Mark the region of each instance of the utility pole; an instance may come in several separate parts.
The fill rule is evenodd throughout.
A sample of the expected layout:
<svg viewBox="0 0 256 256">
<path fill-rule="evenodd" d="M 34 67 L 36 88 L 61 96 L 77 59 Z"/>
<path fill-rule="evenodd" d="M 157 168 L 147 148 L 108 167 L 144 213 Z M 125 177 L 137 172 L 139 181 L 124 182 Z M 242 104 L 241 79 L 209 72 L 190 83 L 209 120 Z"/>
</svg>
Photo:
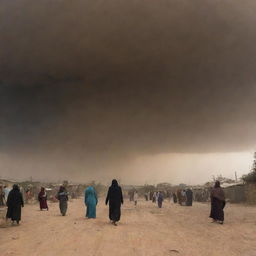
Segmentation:
<svg viewBox="0 0 256 256">
<path fill-rule="evenodd" d="M 235 170 L 235 180 L 237 183 L 237 172 Z"/>
<path fill-rule="evenodd" d="M 255 151 L 254 156 L 253 167 L 253 171 L 256 171 L 256 153 Z"/>
</svg>

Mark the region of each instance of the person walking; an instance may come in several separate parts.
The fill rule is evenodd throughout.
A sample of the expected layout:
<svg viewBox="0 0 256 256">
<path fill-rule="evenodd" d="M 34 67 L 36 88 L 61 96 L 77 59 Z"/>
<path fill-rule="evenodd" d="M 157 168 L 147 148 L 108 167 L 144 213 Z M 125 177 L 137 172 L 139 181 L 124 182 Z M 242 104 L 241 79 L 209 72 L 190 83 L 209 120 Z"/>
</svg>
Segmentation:
<svg viewBox="0 0 256 256">
<path fill-rule="evenodd" d="M 105 203 L 106 203 L 106 206 L 109 202 L 109 219 L 111 220 L 112 224 L 116 226 L 118 221 L 120 220 L 121 214 L 121 204 L 123 204 L 123 199 L 122 190 L 120 186 L 118 184 L 117 180 L 113 179 L 115 180 L 112 180 L 112 185 L 109 187 Z"/>
<path fill-rule="evenodd" d="M 10 192 L 7 199 L 7 205 L 8 209 L 7 210 L 6 219 L 11 219 L 14 225 L 14 221 L 16 221 L 18 225 L 21 219 L 21 208 L 24 207 L 24 203 L 22 195 L 19 188 L 17 184 L 15 184 L 14 183 L 13 188 Z"/>
<path fill-rule="evenodd" d="M 173 194 L 173 203 L 177 203 L 177 197 L 175 191 Z"/>
<path fill-rule="evenodd" d="M 60 211 L 63 217 L 64 216 L 65 216 L 67 211 L 68 205 L 68 193 L 65 187 L 64 186 L 60 186 L 59 192 L 58 192 L 57 196 L 56 196 L 59 201 L 59 205 Z"/>
<path fill-rule="evenodd" d="M 211 207 L 210 218 L 214 219 L 213 220 L 213 222 L 217 222 L 221 224 L 225 223 L 224 222 L 224 208 L 226 203 L 225 200 L 225 194 L 223 190 L 220 185 L 220 181 L 216 181 L 214 187 L 211 192 Z"/>
<path fill-rule="evenodd" d="M 189 187 L 186 191 L 186 206 L 192 206 L 193 200 L 193 192 Z"/>
<path fill-rule="evenodd" d="M 84 202 L 87 208 L 86 209 L 86 217 L 89 218 L 96 218 L 96 206 L 98 202 L 97 195 L 95 189 L 91 186 L 90 186 L 86 188 L 85 193 Z"/>
<path fill-rule="evenodd" d="M 160 192 L 159 191 L 157 199 L 158 207 L 161 208 L 162 208 L 162 203 L 164 199 L 163 194 L 164 193 Z"/>
<path fill-rule="evenodd" d="M 134 192 L 134 202 L 135 206 L 137 206 L 138 196 L 138 194 L 136 190 Z"/>
<path fill-rule="evenodd" d="M 45 209 L 48 211 L 49 209 L 48 210 L 47 199 L 47 195 L 44 187 L 42 187 L 41 190 L 38 195 L 38 199 L 40 208 L 41 211 Z"/>
</svg>

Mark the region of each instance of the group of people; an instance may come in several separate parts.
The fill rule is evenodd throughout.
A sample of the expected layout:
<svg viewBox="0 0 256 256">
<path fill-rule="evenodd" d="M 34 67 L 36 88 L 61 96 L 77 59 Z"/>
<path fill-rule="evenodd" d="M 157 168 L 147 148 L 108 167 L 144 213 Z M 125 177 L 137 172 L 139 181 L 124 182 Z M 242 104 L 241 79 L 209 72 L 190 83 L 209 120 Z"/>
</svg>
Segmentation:
<svg viewBox="0 0 256 256">
<path fill-rule="evenodd" d="M 181 190 L 179 190 L 181 189 L 177 190 L 177 197 L 175 193 L 174 196 L 175 194 L 175 199 L 173 196 L 174 203 L 177 203 L 177 200 L 179 204 L 182 205 L 188 206 L 192 206 L 193 200 L 193 191 L 189 188 Z"/>
<path fill-rule="evenodd" d="M 153 203 L 157 203 L 158 207 L 161 208 L 162 208 L 162 204 L 164 200 L 164 196 L 162 192 L 160 191 L 154 192 L 148 192 L 144 194 L 145 199 L 146 201 L 151 200 L 152 200 Z M 134 201 L 135 206 L 137 206 L 137 202 L 138 202 L 139 195 L 137 191 L 138 190 L 134 190 L 129 192 L 130 201 Z"/>
<path fill-rule="evenodd" d="M 109 219 L 113 225 L 117 225 L 117 223 L 120 219 L 121 215 L 121 206 L 123 203 L 123 196 L 121 187 L 118 184 L 117 180 L 114 179 L 111 186 L 109 187 L 107 195 L 105 202 L 106 205 L 109 204 Z M 224 220 L 225 195 L 223 190 L 220 185 L 220 181 L 216 181 L 216 182 L 211 192 L 211 209 L 210 216 L 213 220 L 213 222 L 223 224 Z M 21 209 L 24 205 L 23 197 L 18 185 L 14 184 L 12 190 L 8 194 L 6 202 L 7 208 L 8 206 L 6 217 L 7 219 L 11 219 L 13 223 L 16 221 L 18 225 L 21 219 Z M 96 218 L 96 207 L 98 203 L 97 193 L 93 187 L 89 185 L 86 189 L 84 193 L 84 202 L 86 206 L 86 218 Z M 62 216 L 65 216 L 67 211 L 68 205 L 68 192 L 64 186 L 60 186 L 59 190 L 56 197 L 59 201 L 59 206 Z M 38 195 L 40 210 L 49 210 L 47 202 L 47 195 L 45 190 L 46 189 L 42 187 Z M 157 202 L 160 209 L 165 196 L 160 192 L 154 192 L 152 198 L 152 202 Z M 135 191 L 134 196 L 135 201 L 135 205 L 137 205 L 138 195 L 137 191 Z M 187 193 L 188 202 L 190 202 L 192 196 L 191 193 Z"/>
<path fill-rule="evenodd" d="M 120 220 L 121 214 L 121 204 L 123 204 L 123 196 L 121 187 L 118 184 L 117 180 L 114 179 L 111 186 L 109 187 L 105 203 L 109 205 L 109 218 L 114 226 L 118 224 L 116 223 Z M 6 204 L 8 208 L 6 216 L 7 219 L 11 219 L 13 223 L 15 222 L 19 224 L 21 217 L 21 208 L 24 207 L 24 203 L 22 194 L 18 185 L 15 184 L 9 194 L 7 200 Z M 86 188 L 84 195 L 84 202 L 86 206 L 86 218 L 96 218 L 96 206 L 98 202 L 97 194 L 95 190 L 92 186 Z M 64 186 L 60 186 L 59 190 L 56 197 L 59 201 L 59 208 L 62 216 L 65 216 L 68 208 L 68 192 Z M 38 198 L 40 210 L 49 210 L 47 202 L 47 196 L 45 188 L 42 187 L 38 195 Z"/>
<path fill-rule="evenodd" d="M 158 207 L 161 208 L 162 208 L 162 204 L 164 200 L 164 194 L 160 191 L 154 192 L 146 192 L 144 195 L 146 201 L 152 200 L 153 203 L 157 203 Z M 138 201 L 139 195 L 137 191 L 135 190 L 130 192 L 129 191 L 130 201 L 134 201 L 135 206 L 136 206 Z"/>
<path fill-rule="evenodd" d="M 159 208 L 162 208 L 162 204 L 164 200 L 164 196 L 162 192 L 160 191 L 156 192 L 154 192 L 152 196 L 152 201 L 153 203 L 157 203 Z"/>
<path fill-rule="evenodd" d="M 60 186 L 59 190 L 56 196 L 56 197 L 59 201 L 59 205 L 60 211 L 63 217 L 64 216 L 65 216 L 67 211 L 68 193 L 65 187 L 66 186 Z M 47 202 L 47 195 L 46 191 L 44 187 L 42 187 L 41 190 L 38 195 L 39 206 L 41 211 L 44 210 L 49 210 Z"/>
</svg>

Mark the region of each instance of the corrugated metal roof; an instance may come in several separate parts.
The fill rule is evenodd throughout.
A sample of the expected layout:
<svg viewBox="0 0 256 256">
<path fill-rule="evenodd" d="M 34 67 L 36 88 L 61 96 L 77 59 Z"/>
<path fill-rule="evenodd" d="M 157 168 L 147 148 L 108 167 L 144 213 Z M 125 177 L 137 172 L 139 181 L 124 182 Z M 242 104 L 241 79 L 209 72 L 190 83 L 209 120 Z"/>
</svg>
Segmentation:
<svg viewBox="0 0 256 256">
<path fill-rule="evenodd" d="M 221 184 L 221 187 L 225 188 L 235 186 L 240 186 L 245 184 L 242 182 L 238 182 L 236 183 L 225 183 Z"/>
</svg>

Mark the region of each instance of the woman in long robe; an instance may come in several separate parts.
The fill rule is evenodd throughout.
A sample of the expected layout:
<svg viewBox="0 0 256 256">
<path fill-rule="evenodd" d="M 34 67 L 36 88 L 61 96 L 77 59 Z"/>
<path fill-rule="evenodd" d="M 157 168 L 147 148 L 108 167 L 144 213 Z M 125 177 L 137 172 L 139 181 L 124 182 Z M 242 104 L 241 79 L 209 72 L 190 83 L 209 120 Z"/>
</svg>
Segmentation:
<svg viewBox="0 0 256 256">
<path fill-rule="evenodd" d="M 225 195 L 223 190 L 220 186 L 220 182 L 218 181 L 216 181 L 215 185 L 211 192 L 211 209 L 210 218 L 214 219 L 213 220 L 213 222 L 218 222 L 221 224 L 223 224 L 224 220 L 224 212 L 223 210 L 225 206 Z"/>
<path fill-rule="evenodd" d="M 60 187 L 59 191 L 57 195 L 57 199 L 59 200 L 59 205 L 60 211 L 63 217 L 64 216 L 65 216 L 67 211 L 68 203 L 67 204 L 68 198 L 68 192 L 67 192 L 65 187 L 64 186 L 60 186 Z"/>
<path fill-rule="evenodd" d="M 160 192 L 159 191 L 157 199 L 158 207 L 161 208 L 162 208 L 162 204 L 164 199 L 163 194 L 164 193 Z"/>
<path fill-rule="evenodd" d="M 191 189 L 187 189 L 186 192 L 186 206 L 192 206 L 193 200 L 193 191 Z"/>
<path fill-rule="evenodd" d="M 152 202 L 155 203 L 156 201 L 157 196 L 157 192 L 154 192 L 152 196 Z"/>
<path fill-rule="evenodd" d="M 47 209 L 48 211 L 47 199 L 47 195 L 44 187 L 42 187 L 41 190 L 38 195 L 38 199 L 40 204 L 40 210 Z"/>
<path fill-rule="evenodd" d="M 134 197 L 133 195 L 134 199 L 134 203 L 136 207 L 137 206 L 138 196 L 138 194 L 136 190 L 134 192 Z"/>
<path fill-rule="evenodd" d="M 91 186 L 89 186 L 85 191 L 85 196 L 84 201 L 87 208 L 86 211 L 86 217 L 89 218 L 96 218 L 96 206 L 98 202 L 97 195 L 95 189 Z"/>
<path fill-rule="evenodd" d="M 173 193 L 173 202 L 176 203 L 177 203 L 177 198 L 176 193 Z"/>
<path fill-rule="evenodd" d="M 13 222 L 16 221 L 18 225 L 21 219 L 21 207 L 24 207 L 24 203 L 22 195 L 18 186 L 17 184 L 13 185 L 13 189 L 10 192 L 7 199 L 7 207 L 8 207 L 6 216 L 7 220 L 9 217 Z"/>
<path fill-rule="evenodd" d="M 181 189 L 178 189 L 177 192 L 177 199 L 179 204 L 182 205 L 182 200 Z"/>
<path fill-rule="evenodd" d="M 120 220 L 121 214 L 121 204 L 123 204 L 123 199 L 122 190 L 120 186 L 118 184 L 117 180 L 113 179 L 115 180 L 112 180 L 112 184 L 109 188 L 108 193 L 106 199 L 106 205 L 107 205 L 109 201 L 109 219 L 112 221 L 113 225 L 117 225 L 116 222 L 118 222 Z"/>
</svg>

